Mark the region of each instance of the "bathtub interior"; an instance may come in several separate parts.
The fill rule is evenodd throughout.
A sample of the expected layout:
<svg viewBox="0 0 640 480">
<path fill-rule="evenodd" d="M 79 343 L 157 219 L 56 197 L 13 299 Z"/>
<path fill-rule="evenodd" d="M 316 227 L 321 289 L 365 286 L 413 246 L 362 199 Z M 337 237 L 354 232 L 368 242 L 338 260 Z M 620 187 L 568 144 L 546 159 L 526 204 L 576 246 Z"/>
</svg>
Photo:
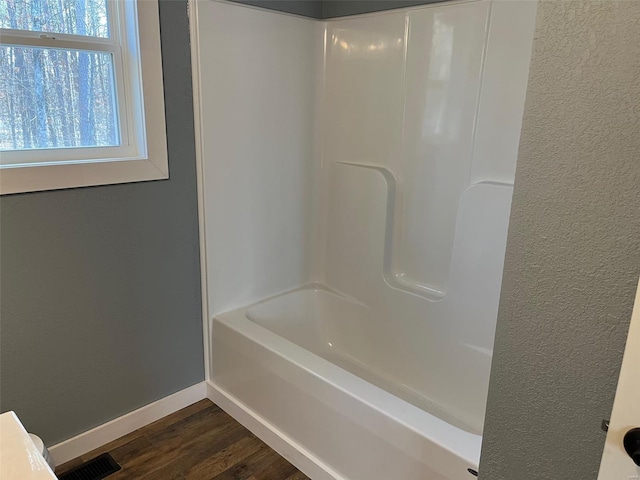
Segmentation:
<svg viewBox="0 0 640 480">
<path fill-rule="evenodd" d="M 246 314 L 252 321 L 409 402 L 471 433 L 482 432 L 519 136 L 527 81 L 535 7 L 534 1 L 482 0 L 437 4 L 320 22 L 217 1 L 198 2 L 198 30 L 203 203 L 208 321 L 219 314 L 253 305 Z"/>
<path fill-rule="evenodd" d="M 321 285 L 312 285 L 260 303 L 250 308 L 246 313 L 247 318 L 265 328 L 423 410 L 469 433 L 480 434 L 482 429 L 482 411 L 473 411 L 482 403 L 483 385 L 491 360 L 490 352 L 434 336 L 425 331 L 417 344 L 413 346 L 402 340 L 386 317 L 378 315 L 372 308 L 332 291 Z M 419 366 L 424 372 L 416 372 L 414 366 Z"/>
</svg>

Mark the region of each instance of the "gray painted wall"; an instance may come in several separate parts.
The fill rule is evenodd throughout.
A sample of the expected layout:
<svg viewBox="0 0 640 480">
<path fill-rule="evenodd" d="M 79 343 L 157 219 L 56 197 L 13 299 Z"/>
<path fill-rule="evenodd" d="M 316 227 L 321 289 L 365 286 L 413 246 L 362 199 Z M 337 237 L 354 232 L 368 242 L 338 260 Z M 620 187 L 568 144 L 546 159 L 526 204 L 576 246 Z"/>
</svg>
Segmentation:
<svg viewBox="0 0 640 480">
<path fill-rule="evenodd" d="M 414 6 L 419 5 L 440 2 L 446 0 L 324 0 L 322 8 L 322 18 L 328 18 L 367 13 Z"/>
<path fill-rule="evenodd" d="M 640 267 L 640 1 L 568 2 L 542 1 L 539 7 L 530 76 L 520 147 L 486 419 L 480 474 L 482 480 L 540 479 L 559 480 L 596 480 L 605 437 L 599 423 L 610 415 Z"/>
<path fill-rule="evenodd" d="M 319 19 L 344 16 L 388 10 L 444 1 L 446 0 L 231 0 L 237 2 L 268 9 L 306 16 Z"/>
<path fill-rule="evenodd" d="M 236 2 L 268 9 L 278 11 L 315 18 L 322 18 L 323 3 L 322 0 L 231 0 Z"/>
<path fill-rule="evenodd" d="M 0 199 L 1 316 L 0 333 L 0 409 L 16 411 L 28 429 L 41 435 L 46 444 L 55 443 L 203 380 L 202 332 L 200 299 L 198 227 L 189 38 L 186 1 L 165 0 L 160 5 L 170 176 L 171 180 L 7 196 Z"/>
</svg>

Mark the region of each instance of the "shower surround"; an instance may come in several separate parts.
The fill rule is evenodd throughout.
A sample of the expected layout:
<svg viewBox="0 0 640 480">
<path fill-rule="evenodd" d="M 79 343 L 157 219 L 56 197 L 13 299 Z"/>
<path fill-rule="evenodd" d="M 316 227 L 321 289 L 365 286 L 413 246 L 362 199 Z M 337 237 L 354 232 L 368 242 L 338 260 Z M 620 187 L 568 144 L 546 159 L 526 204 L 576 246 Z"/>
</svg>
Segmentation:
<svg viewBox="0 0 640 480">
<path fill-rule="evenodd" d="M 314 479 L 462 480 L 471 478 L 478 465 L 515 167 L 537 3 L 502 0 L 451 2 L 324 21 L 317 21 L 224 2 L 200 0 L 191 4 L 196 116 L 199 140 L 199 174 L 207 375 L 211 396 L 224 408 Z"/>
</svg>

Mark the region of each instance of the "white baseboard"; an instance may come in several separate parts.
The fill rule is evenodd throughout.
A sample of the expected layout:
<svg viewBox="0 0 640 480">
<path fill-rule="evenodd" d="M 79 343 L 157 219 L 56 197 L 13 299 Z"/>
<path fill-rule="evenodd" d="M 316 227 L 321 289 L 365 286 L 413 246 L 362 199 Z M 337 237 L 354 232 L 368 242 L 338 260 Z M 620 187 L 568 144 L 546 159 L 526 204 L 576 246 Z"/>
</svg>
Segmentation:
<svg viewBox="0 0 640 480">
<path fill-rule="evenodd" d="M 207 397 L 207 382 L 201 382 L 124 415 L 76 436 L 48 448 L 56 465 L 60 465 L 82 455 L 164 417 Z"/>
<path fill-rule="evenodd" d="M 234 397 L 211 382 L 201 382 L 124 415 L 48 448 L 56 465 L 60 465 L 82 455 L 205 398 L 210 399 L 308 476 L 316 480 L 346 480 L 327 465 Z"/>
<path fill-rule="evenodd" d="M 209 380 L 206 384 L 208 398 L 248 429 L 306 475 L 315 480 L 347 480 L 336 472 L 306 449 L 275 427 L 265 419 L 249 408 L 232 395 Z"/>
</svg>

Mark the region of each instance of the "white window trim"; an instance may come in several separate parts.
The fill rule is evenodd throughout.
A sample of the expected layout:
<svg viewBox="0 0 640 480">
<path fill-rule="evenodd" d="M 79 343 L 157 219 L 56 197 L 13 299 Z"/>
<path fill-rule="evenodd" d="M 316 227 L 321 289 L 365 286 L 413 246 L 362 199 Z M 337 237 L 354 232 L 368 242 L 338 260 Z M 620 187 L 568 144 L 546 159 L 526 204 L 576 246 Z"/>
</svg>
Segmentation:
<svg viewBox="0 0 640 480">
<path fill-rule="evenodd" d="M 169 178 L 167 152 L 164 101 L 164 93 L 159 24 L 158 0 L 117 0 L 120 19 L 117 25 L 127 30 L 120 32 L 124 42 L 121 49 L 124 70 L 123 74 L 131 80 L 115 79 L 119 87 L 118 100 L 121 109 L 126 107 L 127 113 L 120 115 L 121 137 L 129 143 L 120 147 L 106 147 L 55 149 L 55 155 L 62 155 L 51 162 L 52 150 L 46 150 L 48 158 L 46 163 L 37 163 L 37 150 L 9 153 L 21 155 L 31 155 L 36 161 L 26 161 L 0 167 L 0 195 L 8 194 L 143 181 L 165 179 Z M 64 41 L 58 39 L 55 46 L 65 48 L 82 48 L 80 39 L 65 34 Z M 125 22 L 124 18 L 137 18 L 138 22 Z M 111 51 L 109 42 L 105 40 L 105 51 Z"/>
</svg>

